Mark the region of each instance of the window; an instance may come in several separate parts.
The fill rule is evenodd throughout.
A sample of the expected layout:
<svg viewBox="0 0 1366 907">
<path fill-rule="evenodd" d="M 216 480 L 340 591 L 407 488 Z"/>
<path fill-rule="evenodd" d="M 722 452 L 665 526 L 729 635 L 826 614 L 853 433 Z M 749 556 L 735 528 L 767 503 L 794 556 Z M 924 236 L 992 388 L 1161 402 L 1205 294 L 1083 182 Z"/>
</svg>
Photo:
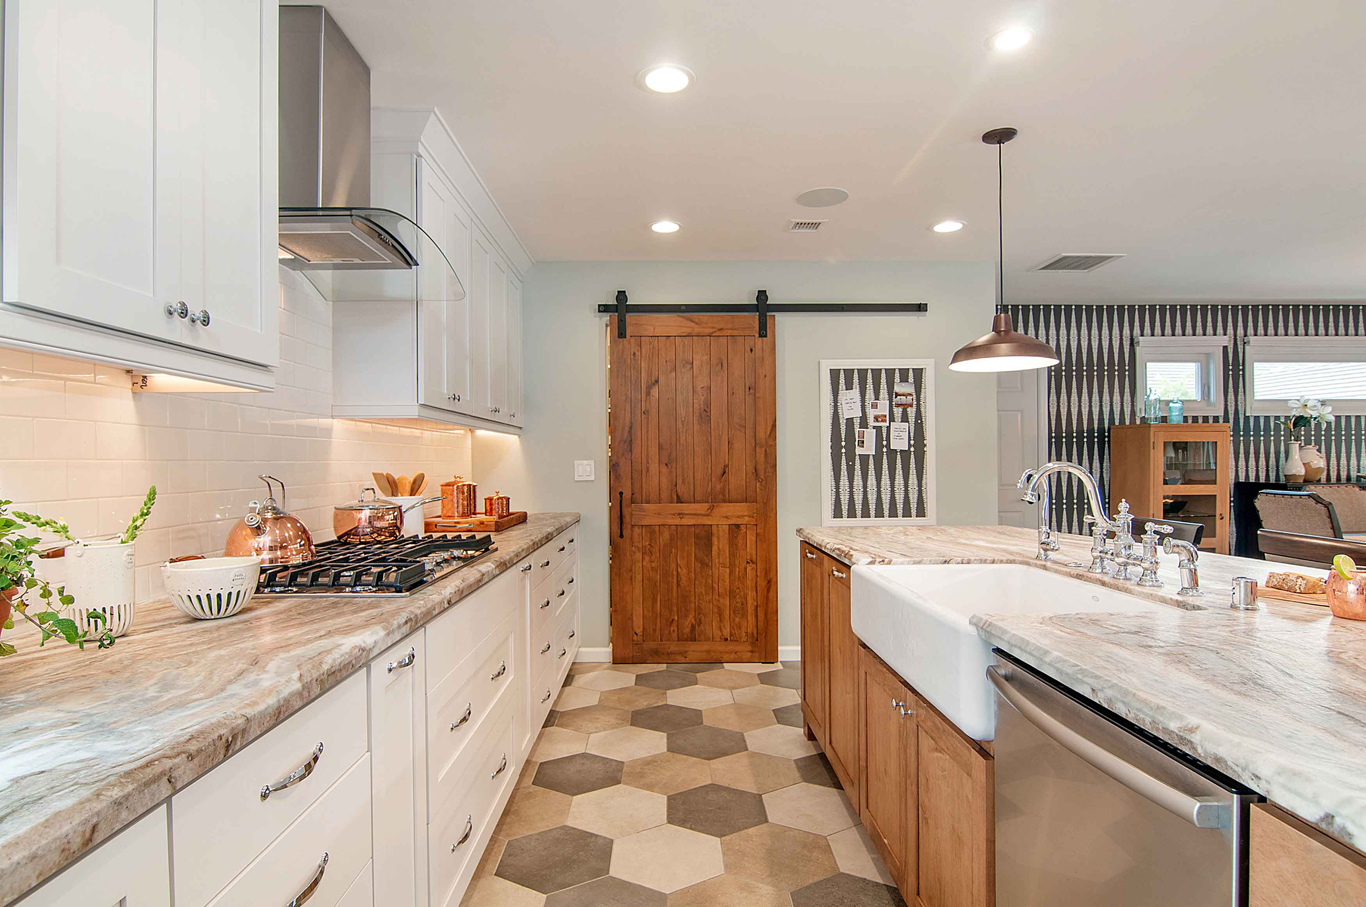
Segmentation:
<svg viewBox="0 0 1366 907">
<path fill-rule="evenodd" d="M 1223 353 L 1228 341 L 1226 337 L 1199 336 L 1195 337 L 1141 337 L 1136 342 L 1136 364 L 1138 405 L 1141 411 L 1142 402 L 1150 391 L 1163 401 L 1179 399 L 1185 403 L 1185 411 L 1192 415 L 1223 415 Z"/>
<path fill-rule="evenodd" d="M 1316 397 L 1332 405 L 1335 414 L 1366 414 L 1366 338 L 1338 337 L 1294 338 L 1252 338 L 1248 340 L 1245 359 L 1245 377 L 1248 412 L 1254 415 L 1286 415 L 1286 400 L 1300 397 Z"/>
</svg>

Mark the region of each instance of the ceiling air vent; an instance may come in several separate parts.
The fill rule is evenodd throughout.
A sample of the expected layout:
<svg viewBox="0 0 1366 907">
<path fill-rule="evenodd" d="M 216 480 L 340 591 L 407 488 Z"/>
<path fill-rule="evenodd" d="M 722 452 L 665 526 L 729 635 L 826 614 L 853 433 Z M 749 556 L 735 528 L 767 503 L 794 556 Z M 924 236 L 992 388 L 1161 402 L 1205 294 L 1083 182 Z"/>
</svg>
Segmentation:
<svg viewBox="0 0 1366 907">
<path fill-rule="evenodd" d="M 794 219 L 790 221 L 789 232 L 814 232 L 820 229 L 822 225 L 827 222 L 824 220 L 803 220 Z"/>
<path fill-rule="evenodd" d="M 1039 266 L 1034 270 L 1052 272 L 1088 272 L 1125 256 L 1124 254 L 1071 253 L 1059 255 Z"/>
</svg>

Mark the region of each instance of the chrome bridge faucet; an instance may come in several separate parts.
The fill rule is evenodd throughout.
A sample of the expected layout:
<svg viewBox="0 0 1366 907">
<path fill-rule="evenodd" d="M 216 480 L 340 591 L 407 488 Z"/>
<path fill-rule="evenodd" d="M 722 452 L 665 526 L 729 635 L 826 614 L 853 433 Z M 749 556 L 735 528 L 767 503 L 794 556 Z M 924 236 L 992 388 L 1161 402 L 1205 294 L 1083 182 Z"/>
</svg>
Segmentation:
<svg viewBox="0 0 1366 907">
<path fill-rule="evenodd" d="M 1096 481 L 1089 471 L 1076 464 L 1055 460 L 1039 468 L 1026 470 L 1018 483 L 1024 502 L 1040 504 L 1037 560 L 1047 561 L 1060 546 L 1050 525 L 1048 478 L 1055 473 L 1064 472 L 1077 476 L 1086 491 L 1089 512 L 1085 519 L 1091 534 L 1091 559 L 1087 572 L 1100 575 L 1112 574 L 1118 579 L 1127 580 L 1131 569 L 1137 569 L 1136 584 L 1158 589 L 1163 585 L 1159 577 L 1159 548 L 1167 554 L 1178 553 L 1182 585 L 1179 594 L 1186 596 L 1201 596 L 1198 575 L 1198 549 L 1189 542 L 1171 538 L 1172 527 L 1149 521 L 1145 523 L 1144 534 L 1136 540 L 1133 534 L 1133 519 L 1127 500 L 1122 500 L 1113 519 L 1107 518 Z"/>
</svg>

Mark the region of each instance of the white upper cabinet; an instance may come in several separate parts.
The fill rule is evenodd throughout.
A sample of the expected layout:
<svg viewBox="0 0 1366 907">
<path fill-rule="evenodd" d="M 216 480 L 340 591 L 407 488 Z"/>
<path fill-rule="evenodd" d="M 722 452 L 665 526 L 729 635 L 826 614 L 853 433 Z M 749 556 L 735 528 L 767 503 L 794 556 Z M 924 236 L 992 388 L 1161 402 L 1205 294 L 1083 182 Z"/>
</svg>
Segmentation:
<svg viewBox="0 0 1366 907">
<path fill-rule="evenodd" d="M 181 0 L 171 3 L 148 0 L 5 0 L 4 193 L 0 340 L 255 386 L 273 385 L 268 372 L 254 373 L 231 363 L 213 364 L 220 356 L 267 369 L 278 362 L 278 266 L 275 258 L 278 5 L 267 0 Z"/>
<path fill-rule="evenodd" d="M 506 403 L 508 419 L 512 424 L 522 425 L 523 387 L 524 383 L 523 374 L 522 335 L 523 331 L 522 282 L 509 272 L 507 279 L 506 299 L 507 347 L 507 384 Z"/>
</svg>

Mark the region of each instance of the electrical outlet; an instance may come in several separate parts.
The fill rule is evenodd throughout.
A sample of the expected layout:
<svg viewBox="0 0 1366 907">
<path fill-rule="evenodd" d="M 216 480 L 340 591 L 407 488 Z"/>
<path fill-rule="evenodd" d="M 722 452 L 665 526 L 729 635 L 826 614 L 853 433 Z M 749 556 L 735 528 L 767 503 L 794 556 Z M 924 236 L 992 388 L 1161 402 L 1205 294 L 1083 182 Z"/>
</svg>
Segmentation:
<svg viewBox="0 0 1366 907">
<path fill-rule="evenodd" d="M 574 462 L 574 475 L 575 481 L 595 481 L 595 460 L 578 460 Z"/>
</svg>

